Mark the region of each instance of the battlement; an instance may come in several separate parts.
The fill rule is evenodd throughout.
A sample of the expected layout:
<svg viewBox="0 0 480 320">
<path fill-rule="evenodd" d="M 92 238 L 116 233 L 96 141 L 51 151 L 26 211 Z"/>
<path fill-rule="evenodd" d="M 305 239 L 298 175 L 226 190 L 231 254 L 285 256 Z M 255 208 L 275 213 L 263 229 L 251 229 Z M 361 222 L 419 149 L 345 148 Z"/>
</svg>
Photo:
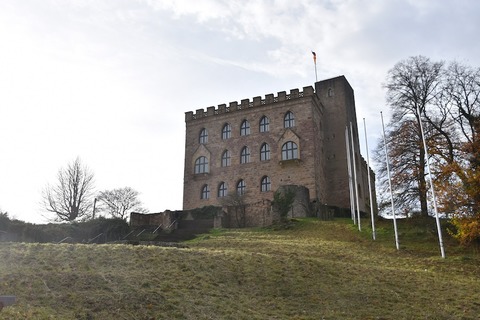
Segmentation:
<svg viewBox="0 0 480 320">
<path fill-rule="evenodd" d="M 230 102 L 228 106 L 225 104 L 220 104 L 216 109 L 214 106 L 208 107 L 206 111 L 203 109 L 197 109 L 195 113 L 191 111 L 185 113 L 185 120 L 186 122 L 204 118 L 207 117 L 223 114 L 260 106 L 306 97 L 314 95 L 314 90 L 312 86 L 303 87 L 303 91 L 299 91 L 299 89 L 292 89 L 288 95 L 285 91 L 278 92 L 276 97 L 274 94 L 266 94 L 264 100 L 261 96 L 254 97 L 252 101 L 249 99 L 244 99 L 239 102 Z"/>
</svg>

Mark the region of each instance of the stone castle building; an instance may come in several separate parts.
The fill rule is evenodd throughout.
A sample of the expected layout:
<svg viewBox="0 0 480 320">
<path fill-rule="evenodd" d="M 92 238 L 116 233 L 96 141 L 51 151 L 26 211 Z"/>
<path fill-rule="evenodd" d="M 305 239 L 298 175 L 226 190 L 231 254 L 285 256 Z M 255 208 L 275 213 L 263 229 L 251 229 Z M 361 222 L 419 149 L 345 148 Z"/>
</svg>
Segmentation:
<svg viewBox="0 0 480 320">
<path fill-rule="evenodd" d="M 344 76 L 315 82 L 315 88 L 311 86 L 292 90 L 288 94 L 285 91 L 240 101 L 185 113 L 186 134 L 183 209 L 187 210 L 207 206 L 226 206 L 229 195 L 236 194 L 241 195 L 246 206 L 244 225 L 265 225 L 272 222 L 271 203 L 275 191 L 282 187 L 293 185 L 305 190 L 307 202 L 294 216 L 314 215 L 322 207 L 343 209 L 350 213 L 350 196 L 345 129 L 352 126 L 355 156 L 360 211 L 369 213 L 372 202 L 376 211 L 376 198 L 369 199 L 367 173 L 374 179 L 374 175 L 361 156 L 353 90 Z"/>
</svg>

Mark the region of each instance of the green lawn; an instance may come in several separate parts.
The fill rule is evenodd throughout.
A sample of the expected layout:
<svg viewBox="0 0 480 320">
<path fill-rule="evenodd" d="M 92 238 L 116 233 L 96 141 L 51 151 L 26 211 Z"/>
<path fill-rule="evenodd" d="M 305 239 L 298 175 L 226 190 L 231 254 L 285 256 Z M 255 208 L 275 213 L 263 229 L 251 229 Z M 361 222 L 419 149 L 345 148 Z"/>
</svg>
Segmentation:
<svg viewBox="0 0 480 320">
<path fill-rule="evenodd" d="M 378 241 L 372 241 L 368 220 L 362 221 L 363 231 L 359 233 L 349 220 L 322 221 L 305 219 L 296 221 L 290 228 L 216 230 L 186 243 L 189 248 L 171 248 L 152 246 L 0 243 L 0 295 L 16 295 L 17 303 L 0 311 L 0 319 L 311 319 L 478 319 L 480 312 L 480 260 L 478 254 L 460 248 L 446 235 L 446 259 L 441 259 L 433 224 L 419 226 L 409 221 L 399 221 L 401 251 L 396 250 L 390 220 L 377 223 Z"/>
</svg>

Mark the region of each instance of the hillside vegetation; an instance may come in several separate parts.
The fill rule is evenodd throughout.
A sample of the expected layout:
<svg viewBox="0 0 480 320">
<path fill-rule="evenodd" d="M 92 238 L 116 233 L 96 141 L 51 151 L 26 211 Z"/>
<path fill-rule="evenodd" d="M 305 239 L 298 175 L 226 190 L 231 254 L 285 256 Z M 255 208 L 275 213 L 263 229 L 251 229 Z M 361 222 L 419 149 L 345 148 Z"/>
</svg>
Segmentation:
<svg viewBox="0 0 480 320">
<path fill-rule="evenodd" d="M 441 259 L 435 235 L 428 224 L 424 227 L 414 227 L 406 221 L 399 222 L 402 250 L 396 251 L 389 220 L 378 224 L 378 241 L 372 241 L 368 229 L 359 233 L 349 220 L 322 221 L 305 219 L 296 221 L 288 228 L 217 230 L 186 243 L 187 248 L 109 244 L 105 245 L 0 243 L 0 295 L 16 295 L 17 303 L 0 311 L 0 319 L 310 319 L 478 319 L 480 304 L 478 297 L 480 290 L 480 260 L 477 254 L 463 250 L 447 239 L 446 244 L 447 259 Z"/>
</svg>

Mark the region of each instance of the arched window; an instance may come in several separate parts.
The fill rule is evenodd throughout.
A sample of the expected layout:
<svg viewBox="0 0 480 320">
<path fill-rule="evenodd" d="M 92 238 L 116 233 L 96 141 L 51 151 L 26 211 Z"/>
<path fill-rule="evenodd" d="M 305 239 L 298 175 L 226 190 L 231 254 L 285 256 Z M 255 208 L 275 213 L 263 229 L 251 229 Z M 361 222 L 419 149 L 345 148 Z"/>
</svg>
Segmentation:
<svg viewBox="0 0 480 320">
<path fill-rule="evenodd" d="M 231 128 L 230 124 L 227 123 L 223 126 L 222 131 L 222 139 L 225 140 L 231 138 Z"/>
<path fill-rule="evenodd" d="M 222 167 L 226 167 L 231 165 L 231 155 L 229 150 L 225 150 L 222 155 L 221 161 L 221 165 Z"/>
<path fill-rule="evenodd" d="M 204 127 L 200 132 L 199 138 L 199 142 L 200 144 L 204 144 L 208 142 L 208 133 L 206 129 Z"/>
<path fill-rule="evenodd" d="M 194 172 L 195 174 L 208 173 L 209 171 L 208 160 L 206 157 L 202 156 L 198 158 L 197 158 L 195 162 Z"/>
<path fill-rule="evenodd" d="M 225 182 L 221 182 L 219 185 L 218 190 L 218 197 L 223 197 L 227 196 L 227 186 Z"/>
<path fill-rule="evenodd" d="M 270 147 L 267 143 L 263 143 L 260 150 L 260 159 L 261 161 L 265 161 L 270 160 Z"/>
<path fill-rule="evenodd" d="M 204 185 L 202 188 L 201 195 L 201 199 L 209 199 L 210 197 L 210 190 L 208 185 Z"/>
<path fill-rule="evenodd" d="M 249 135 L 250 133 L 250 125 L 248 121 L 246 120 L 244 120 L 241 124 L 240 131 L 240 135 L 242 136 Z"/>
<path fill-rule="evenodd" d="M 237 194 L 240 195 L 244 195 L 246 191 L 246 185 L 244 180 L 240 180 L 237 184 Z"/>
<path fill-rule="evenodd" d="M 268 176 L 264 176 L 261 181 L 261 192 L 266 192 L 271 190 L 271 181 L 269 177 Z"/>
<path fill-rule="evenodd" d="M 269 118 L 265 116 L 263 116 L 260 120 L 259 127 L 259 131 L 262 132 L 268 132 L 269 130 Z"/>
<path fill-rule="evenodd" d="M 250 152 L 248 147 L 243 147 L 241 151 L 241 156 L 240 163 L 242 164 L 249 163 L 250 161 Z"/>
<path fill-rule="evenodd" d="M 291 141 L 289 141 L 282 145 L 282 160 L 286 160 L 297 159 L 298 157 L 298 149 L 297 144 Z"/>
<path fill-rule="evenodd" d="M 290 128 L 295 126 L 295 121 L 294 114 L 291 112 L 289 111 L 285 114 L 284 119 L 284 128 Z"/>
</svg>

